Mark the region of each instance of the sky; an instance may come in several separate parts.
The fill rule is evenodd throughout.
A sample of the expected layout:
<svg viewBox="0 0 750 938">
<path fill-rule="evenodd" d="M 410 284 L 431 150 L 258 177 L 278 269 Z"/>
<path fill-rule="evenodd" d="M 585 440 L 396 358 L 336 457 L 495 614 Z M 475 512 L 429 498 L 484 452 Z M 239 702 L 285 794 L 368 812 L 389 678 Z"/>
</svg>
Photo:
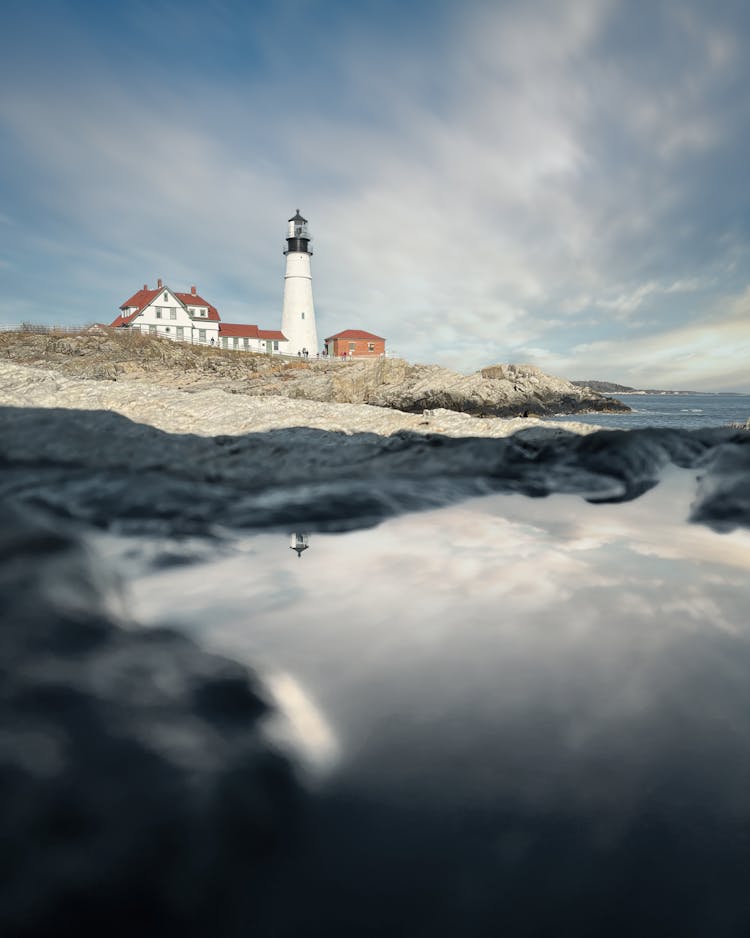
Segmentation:
<svg viewBox="0 0 750 938">
<path fill-rule="evenodd" d="M 349 327 L 385 335 L 389 351 L 415 362 L 436 362 L 466 373 L 496 362 L 530 363 L 570 379 L 601 379 L 638 387 L 750 392 L 750 7 L 745 0 L 430 0 L 290 0 L 200 3 L 193 0 L 4 0 L 0 49 L 0 323 L 79 324 L 110 321 L 132 292 L 159 279 L 180 292 L 194 284 L 226 321 L 280 328 L 286 220 L 299 208 L 313 231 L 313 283 L 319 339 Z"/>
</svg>

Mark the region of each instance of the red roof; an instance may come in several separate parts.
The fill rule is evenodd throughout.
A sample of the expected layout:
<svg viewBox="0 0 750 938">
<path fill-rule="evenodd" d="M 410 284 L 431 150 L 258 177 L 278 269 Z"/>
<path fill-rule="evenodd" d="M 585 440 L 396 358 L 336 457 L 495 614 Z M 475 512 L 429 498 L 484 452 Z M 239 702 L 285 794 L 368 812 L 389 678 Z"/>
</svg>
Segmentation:
<svg viewBox="0 0 750 938">
<path fill-rule="evenodd" d="M 349 329 L 338 333 L 325 339 L 326 342 L 337 339 L 354 339 L 377 340 L 385 342 L 385 338 L 373 334 L 362 330 Z"/>
<path fill-rule="evenodd" d="M 219 335 L 223 337 L 235 337 L 260 338 L 257 325 L 252 325 L 229 323 L 222 322 L 219 327 Z"/>
<path fill-rule="evenodd" d="M 124 310 L 135 307 L 135 311 L 127 316 L 120 316 L 110 325 L 119 326 L 129 323 L 164 290 L 169 290 L 179 301 L 185 305 L 204 307 L 208 309 L 208 316 L 195 318 L 211 321 L 221 321 L 217 309 L 195 293 L 177 293 L 164 286 L 152 290 L 145 288 L 138 291 L 121 305 L 119 309 Z"/>
<path fill-rule="evenodd" d="M 138 291 L 121 305 L 119 309 L 123 310 L 134 307 L 136 308 L 136 312 L 138 312 L 150 303 L 162 291 L 159 289 L 149 290 L 144 288 Z"/>
<path fill-rule="evenodd" d="M 197 294 L 187 293 L 175 293 L 174 295 L 185 305 L 204 307 L 208 307 L 208 317 L 199 317 L 214 321 L 220 321 L 220 317 L 215 307 L 214 307 Z"/>
<path fill-rule="evenodd" d="M 251 325 L 222 322 L 219 327 L 219 335 L 222 337 L 244 337 L 268 340 L 275 340 L 286 341 L 286 338 L 282 332 L 277 330 L 266 330 L 260 329 L 255 325 Z"/>
</svg>

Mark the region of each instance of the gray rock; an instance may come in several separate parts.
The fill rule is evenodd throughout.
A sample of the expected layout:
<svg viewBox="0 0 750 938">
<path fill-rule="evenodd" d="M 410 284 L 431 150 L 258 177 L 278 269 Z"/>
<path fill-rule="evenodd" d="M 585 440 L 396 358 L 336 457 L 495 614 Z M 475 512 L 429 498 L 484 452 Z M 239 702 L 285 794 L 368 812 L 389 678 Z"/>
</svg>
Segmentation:
<svg viewBox="0 0 750 938">
<path fill-rule="evenodd" d="M 73 377 L 60 371 L 0 361 L 0 403 L 19 406 L 62 407 L 113 411 L 171 432 L 190 432 L 204 435 L 235 434 L 279 428 L 304 426 L 346 432 L 371 432 L 386 435 L 406 430 L 422 433 L 440 433 L 451 436 L 505 437 L 523 427 L 546 427 L 557 432 L 592 432 L 596 427 L 578 422 L 544 422 L 515 418 L 497 418 L 481 419 L 445 409 L 431 409 L 409 414 L 387 407 L 309 399 L 302 395 L 317 387 L 318 379 L 327 385 L 336 375 L 313 372 L 301 390 L 287 385 L 285 395 L 247 394 L 247 386 L 242 381 L 223 379 L 216 386 L 210 382 L 187 383 L 184 378 L 178 387 L 161 384 L 151 378 L 119 377 L 113 381 L 91 380 L 92 376 L 105 378 L 98 366 L 90 368 L 87 378 Z M 360 372 L 355 365 L 341 369 L 341 380 L 354 377 Z M 338 396 L 355 398 L 358 394 L 350 388 L 337 391 Z M 321 398 L 330 392 L 317 389 Z"/>
<path fill-rule="evenodd" d="M 276 394 L 329 402 L 363 403 L 412 413 L 438 408 L 476 416 L 517 417 L 524 414 L 538 416 L 596 411 L 630 411 L 629 407 L 614 399 L 605 397 L 587 388 L 580 388 L 563 379 L 552 377 L 531 365 L 496 365 L 467 376 L 436 365 L 411 365 L 401 360 L 357 361 L 342 365 L 315 363 L 308 369 L 289 375 L 267 375 L 248 388 L 250 394 Z"/>
<path fill-rule="evenodd" d="M 108 412 L 17 408 L 0 408 L 0 494 L 102 527 L 168 534 L 212 534 L 218 525 L 236 529 L 296 525 L 338 530 L 369 525 L 395 513 L 447 504 L 470 496 L 500 491 L 539 496 L 559 492 L 578 493 L 592 500 L 628 500 L 655 486 L 666 465 L 700 468 L 716 508 L 702 510 L 700 499 L 694 506 L 696 519 L 723 526 L 749 524 L 750 505 L 742 490 L 742 472 L 718 457 L 726 452 L 742 466 L 749 452 L 746 431 L 729 429 L 601 431 L 584 436 L 537 428 L 503 439 L 453 439 L 437 434 L 396 433 L 388 437 L 368 433 L 348 434 L 301 428 L 219 437 L 169 434 Z M 721 495 L 730 486 L 736 492 L 730 517 L 720 510 Z"/>
<path fill-rule="evenodd" d="M 530 365 L 495 365 L 468 376 L 434 365 L 413 365 L 398 359 L 340 361 L 332 360 L 285 360 L 262 355 L 190 346 L 122 331 L 116 334 L 105 332 L 71 336 L 48 334 L 14 333 L 0 334 L 0 357 L 38 368 L 53 368 L 71 377 L 102 380 L 147 379 L 150 385 L 191 390 L 220 390 L 260 397 L 272 396 L 329 403 L 368 404 L 417 414 L 426 409 L 443 409 L 477 416 L 518 417 L 526 413 L 537 416 L 598 411 L 629 411 L 628 407 L 589 388 L 581 388 L 561 378 L 553 377 Z"/>
<path fill-rule="evenodd" d="M 268 705 L 257 679 L 242 666 L 204 652 L 177 632 L 164 629 L 142 630 L 118 617 L 108 596 L 115 581 L 85 550 L 68 525 L 0 503 L 0 726 L 0 833 L 3 860 L 0 866 L 0 932 L 7 936 L 197 936 L 238 934 L 236 921 L 254 922 L 275 854 L 291 839 L 301 798 L 289 764 L 267 744 L 261 731 Z"/>
</svg>

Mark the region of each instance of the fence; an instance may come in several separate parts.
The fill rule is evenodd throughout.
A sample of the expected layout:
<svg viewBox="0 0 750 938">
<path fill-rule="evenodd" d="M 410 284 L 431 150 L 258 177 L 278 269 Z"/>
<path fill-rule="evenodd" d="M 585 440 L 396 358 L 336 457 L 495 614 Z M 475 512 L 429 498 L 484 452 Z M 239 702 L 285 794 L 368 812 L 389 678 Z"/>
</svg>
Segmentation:
<svg viewBox="0 0 750 938">
<path fill-rule="evenodd" d="M 39 323 L 24 322 L 22 323 L 0 323 L 0 332 L 19 332 L 40 334 L 57 333 L 79 333 L 94 328 L 90 323 L 83 325 L 56 324 L 52 325 Z"/>
</svg>

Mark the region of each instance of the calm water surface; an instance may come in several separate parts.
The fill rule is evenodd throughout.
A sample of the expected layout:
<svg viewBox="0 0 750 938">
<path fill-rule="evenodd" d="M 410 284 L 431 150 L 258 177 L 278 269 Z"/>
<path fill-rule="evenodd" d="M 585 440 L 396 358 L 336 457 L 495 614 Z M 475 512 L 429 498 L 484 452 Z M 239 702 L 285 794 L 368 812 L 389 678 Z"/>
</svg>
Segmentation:
<svg viewBox="0 0 750 938">
<path fill-rule="evenodd" d="M 401 517 L 368 531 L 312 536 L 301 560 L 290 550 L 287 531 L 246 538 L 213 561 L 134 575 L 130 587 L 136 613 L 146 623 L 179 622 L 210 647 L 248 662 L 264 676 L 284 714 L 269 731 L 296 753 L 305 770 L 316 806 L 305 860 L 286 885 L 293 901 L 277 914 L 273 934 L 544 935 L 747 935 L 750 931 L 747 879 L 750 859 L 750 532 L 719 533 L 685 522 L 694 485 L 692 473 L 674 469 L 658 487 L 632 503 L 593 506 L 575 497 L 492 496 L 443 510 Z M 692 407 L 683 397 L 668 403 Z"/>
<path fill-rule="evenodd" d="M 614 396 L 632 408 L 632 412 L 623 414 L 591 414 L 576 416 L 576 420 L 610 428 L 629 429 L 647 427 L 670 427 L 684 429 L 693 429 L 701 427 L 726 426 L 733 423 L 745 424 L 750 417 L 750 395 L 707 394 L 665 395 L 614 394 Z M 558 416 L 558 420 L 571 419 Z"/>
</svg>

